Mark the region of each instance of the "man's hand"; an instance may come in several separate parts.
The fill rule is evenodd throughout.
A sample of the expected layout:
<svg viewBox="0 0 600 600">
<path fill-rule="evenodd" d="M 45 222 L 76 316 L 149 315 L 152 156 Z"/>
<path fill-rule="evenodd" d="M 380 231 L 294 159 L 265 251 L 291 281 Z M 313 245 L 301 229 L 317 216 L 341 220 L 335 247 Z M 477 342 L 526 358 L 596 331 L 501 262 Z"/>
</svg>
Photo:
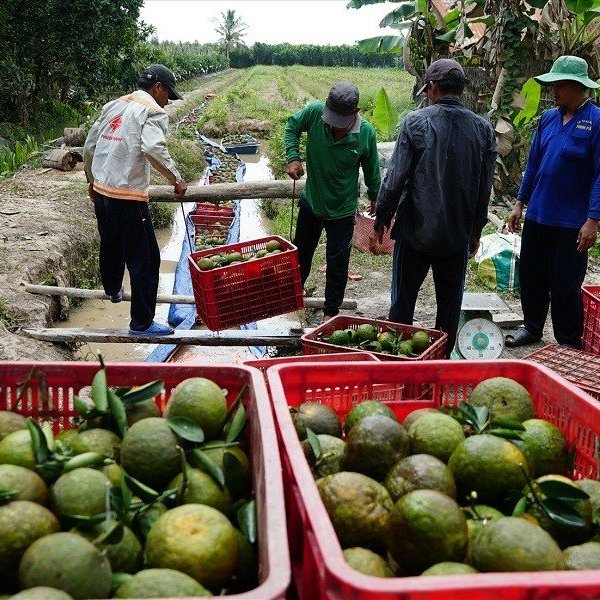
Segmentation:
<svg viewBox="0 0 600 600">
<path fill-rule="evenodd" d="M 582 253 L 586 252 L 595 244 L 597 237 L 597 231 L 598 221 L 594 219 L 587 219 L 578 234 L 577 241 L 577 250 Z"/>
<path fill-rule="evenodd" d="M 90 200 L 90 201 L 94 203 L 95 201 L 94 191 L 93 187 L 93 183 L 89 183 L 88 186 L 88 197 Z"/>
<path fill-rule="evenodd" d="M 520 223 L 522 216 L 523 208 L 523 204 L 521 201 L 517 200 L 509 216 L 508 221 L 508 230 L 511 234 L 520 230 Z"/>
<path fill-rule="evenodd" d="M 296 160 L 291 162 L 287 165 L 286 172 L 293 180 L 298 180 L 303 176 L 305 172 L 302 163 Z"/>
<path fill-rule="evenodd" d="M 480 237 L 475 235 L 476 234 L 472 234 L 469 245 L 469 250 L 468 257 L 469 259 L 473 258 L 476 254 L 479 248 L 480 244 Z"/>
<path fill-rule="evenodd" d="M 183 181 L 179 181 L 181 182 L 177 182 L 174 186 L 174 193 L 179 197 L 184 197 L 185 194 L 187 189 L 187 184 Z"/>
<path fill-rule="evenodd" d="M 374 217 L 375 217 L 376 213 L 376 200 L 372 200 L 369 207 L 368 212 L 369 216 Z"/>
</svg>

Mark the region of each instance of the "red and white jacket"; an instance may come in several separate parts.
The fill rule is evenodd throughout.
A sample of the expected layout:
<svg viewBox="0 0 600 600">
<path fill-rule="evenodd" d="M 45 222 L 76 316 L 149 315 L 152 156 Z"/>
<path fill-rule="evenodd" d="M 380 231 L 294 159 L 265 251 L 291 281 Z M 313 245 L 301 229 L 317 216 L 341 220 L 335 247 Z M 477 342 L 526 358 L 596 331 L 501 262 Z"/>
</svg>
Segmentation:
<svg viewBox="0 0 600 600">
<path fill-rule="evenodd" d="M 138 90 L 130 94 L 107 103 L 88 134 L 84 148 L 84 166 L 88 182 L 93 183 L 93 189 L 103 195 L 122 200 L 148 201 L 148 191 L 150 180 L 150 163 L 173 184 L 180 182 L 182 178 L 169 154 L 166 142 L 168 118 L 166 113 L 146 91 Z"/>
</svg>

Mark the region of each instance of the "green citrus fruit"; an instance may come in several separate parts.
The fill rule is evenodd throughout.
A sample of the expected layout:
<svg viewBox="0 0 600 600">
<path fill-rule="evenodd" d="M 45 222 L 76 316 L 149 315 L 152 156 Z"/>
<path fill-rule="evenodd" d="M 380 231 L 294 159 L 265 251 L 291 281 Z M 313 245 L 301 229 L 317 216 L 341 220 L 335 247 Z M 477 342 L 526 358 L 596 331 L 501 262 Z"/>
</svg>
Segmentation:
<svg viewBox="0 0 600 600">
<path fill-rule="evenodd" d="M 22 556 L 29 546 L 38 539 L 58 531 L 60 527 L 58 520 L 48 509 L 34 502 L 19 500 L 0 506 L 0 579 L 2 588 L 7 587 L 5 583 L 14 583 L 18 566 Z"/>
<path fill-rule="evenodd" d="M 218 510 L 227 516 L 231 518 L 233 510 L 233 502 L 230 493 L 226 487 L 222 487 L 208 474 L 198 469 L 187 468 L 187 486 L 183 495 L 183 504 L 203 504 L 209 506 Z M 179 473 L 171 482 L 167 487 L 170 489 L 179 488 L 183 479 L 183 474 Z"/>
<path fill-rule="evenodd" d="M 218 446 L 219 442 L 222 444 L 226 442 L 217 440 L 213 448 L 210 443 L 202 448 L 202 452 L 207 456 L 218 466 L 223 469 L 224 457 L 226 453 L 232 454 L 239 461 L 242 466 L 244 476 L 244 480 L 241 485 L 243 489 L 247 489 L 250 482 L 251 473 L 250 462 L 245 452 L 238 446 Z M 196 459 L 192 452 L 189 459 L 190 464 L 195 468 L 201 471 L 205 470 L 201 462 Z"/>
<path fill-rule="evenodd" d="M 459 498 L 463 498 L 475 491 L 479 500 L 492 503 L 503 500 L 509 491 L 522 489 L 526 480 L 522 469 L 528 470 L 526 459 L 516 446 L 502 438 L 486 434 L 472 436 L 464 440 L 455 450 L 449 460 L 448 464 L 455 478 Z"/>
<path fill-rule="evenodd" d="M 402 423 L 403 427 L 408 431 L 409 428 L 412 423 L 424 415 L 428 413 L 434 413 L 438 414 L 438 410 L 431 408 L 423 408 L 417 409 L 412 411 L 407 415 Z"/>
<path fill-rule="evenodd" d="M 387 529 L 389 514 L 392 507 L 392 502 L 386 489 L 376 481 L 360 473 L 348 472 L 341 472 L 319 479 L 316 483 L 322 499 L 343 548 L 357 546 L 377 549 L 382 547 L 384 543 L 384 536 Z"/>
<path fill-rule="evenodd" d="M 130 426 L 143 419 L 151 417 L 160 417 L 160 411 L 154 399 L 150 399 L 145 401 L 139 402 L 126 409 L 128 425 Z"/>
<path fill-rule="evenodd" d="M 118 461 L 120 452 L 121 440 L 114 432 L 105 429 L 95 428 L 80 433 L 71 441 L 70 446 L 75 454 L 81 454 L 87 452 L 96 452 L 104 455 L 109 458 L 113 458 Z"/>
<path fill-rule="evenodd" d="M 416 354 L 420 354 L 424 352 L 430 345 L 431 341 L 430 337 L 428 333 L 424 331 L 417 331 L 412 335 L 411 340 L 413 350 Z"/>
<path fill-rule="evenodd" d="M 360 324 L 356 329 L 356 336 L 360 342 L 375 341 L 379 333 L 378 329 L 375 325 L 371 324 Z"/>
<path fill-rule="evenodd" d="M 198 267 L 202 270 L 209 270 L 214 269 L 215 265 L 212 260 L 209 259 L 205 257 L 199 260 L 197 264 L 198 264 Z"/>
<path fill-rule="evenodd" d="M 570 570 L 596 570 L 600 569 L 600 543 L 596 542 L 589 542 L 580 545 L 568 547 L 564 550 L 563 554 L 565 559 L 566 568 Z"/>
<path fill-rule="evenodd" d="M 332 332 L 330 336 L 327 339 L 327 343 L 339 346 L 348 346 L 351 340 L 350 336 L 346 330 L 337 330 Z"/>
<path fill-rule="evenodd" d="M 382 349 L 389 352 L 393 351 L 396 343 L 396 337 L 391 331 L 386 331 L 381 333 L 377 337 L 377 342 L 381 345 Z"/>
<path fill-rule="evenodd" d="M 179 453 L 177 449 L 178 439 L 164 419 L 150 417 L 137 422 L 128 429 L 124 437 L 121 448 L 121 466 L 131 476 L 152 488 L 160 490 L 180 471 L 181 465 Z"/>
<path fill-rule="evenodd" d="M 431 489 L 439 491 L 452 498 L 456 498 L 456 487 L 453 474 L 446 464 L 433 456 L 424 454 L 417 454 L 402 459 L 392 466 L 384 479 L 383 484 L 389 492 L 391 498 L 395 503 L 401 496 L 418 489 Z"/>
<path fill-rule="evenodd" d="M 347 436 L 344 462 L 346 470 L 360 472 L 381 481 L 393 465 L 401 459 L 408 455 L 408 435 L 402 426 L 394 419 L 380 415 L 372 415 L 361 420 L 353 426 Z"/>
<path fill-rule="evenodd" d="M 238 561 L 234 575 L 235 579 L 234 589 L 236 593 L 253 589 L 257 584 L 258 567 L 256 551 L 253 546 L 242 532 L 237 529 L 235 529 L 239 545 L 239 552 Z"/>
<path fill-rule="evenodd" d="M 521 422 L 534 418 L 534 408 L 532 399 L 528 391 L 519 383 L 511 379 L 503 377 L 495 377 L 480 382 L 472 391 L 469 398 L 469 404 L 476 407 L 484 406 L 490 408 L 492 419 L 513 419 Z"/>
<path fill-rule="evenodd" d="M 459 562 L 465 558 L 468 545 L 468 531 L 466 519 L 457 503 L 446 495 L 434 490 L 416 490 L 400 498 L 391 511 L 388 534 L 388 550 L 394 559 L 405 573 L 418 573 L 435 564 L 448 561 Z"/>
<path fill-rule="evenodd" d="M 91 516 L 103 513 L 106 507 L 106 495 L 107 487 L 110 487 L 110 481 L 101 471 L 83 467 L 64 473 L 54 484 L 51 489 L 51 502 L 54 512 L 60 515 L 70 515 Z"/>
<path fill-rule="evenodd" d="M 442 562 L 430 567 L 421 573 L 422 576 L 433 576 L 456 575 L 469 574 L 478 572 L 477 570 L 467 564 L 454 562 Z"/>
<path fill-rule="evenodd" d="M 165 417 L 185 417 L 193 421 L 203 429 L 207 441 L 218 437 L 226 421 L 227 401 L 221 388 L 211 380 L 200 377 L 195 377 L 183 381 L 176 386 L 171 395 L 165 411 Z"/>
<path fill-rule="evenodd" d="M 92 544 L 76 533 L 53 533 L 35 541 L 26 551 L 19 566 L 19 581 L 23 587 L 47 586 L 62 590 L 70 594 L 76 600 L 82 600 L 95 597 L 100 598 L 108 597 L 110 591 L 112 571 L 108 560 L 105 555 Z"/>
<path fill-rule="evenodd" d="M 10 597 L 10 600 L 73 600 L 73 597 L 65 592 L 57 589 L 44 586 L 39 586 L 25 590 L 24 590 Z"/>
<path fill-rule="evenodd" d="M 588 479 L 583 479 L 573 482 L 576 486 L 588 494 L 592 508 L 593 518 L 595 523 L 600 523 L 600 481 Z"/>
<path fill-rule="evenodd" d="M 21 466 L 9 464 L 2 464 L 0 467 L 0 489 L 5 490 L 12 490 L 19 493 L 13 500 L 27 500 L 41 504 L 45 504 L 48 496 L 48 490 L 46 485 L 42 478 L 33 471 Z"/>
<path fill-rule="evenodd" d="M 535 476 L 550 474 L 557 474 L 565 472 L 567 467 L 567 442 L 561 431 L 554 425 L 542 419 L 530 419 L 523 422 L 526 431 L 521 432 L 524 448 L 523 452 L 534 471 Z"/>
<path fill-rule="evenodd" d="M 12 464 L 21 466 L 30 469 L 34 469 L 36 463 L 32 448 L 30 432 L 26 429 L 19 429 L 5 436 L 0 442 L 0 464 Z"/>
<path fill-rule="evenodd" d="M 436 412 L 428 414 L 424 414 L 410 425 L 408 432 L 411 454 L 429 454 L 446 463 L 454 451 L 465 439 L 463 428 L 455 419 L 442 413 Z"/>
<path fill-rule="evenodd" d="M 79 434 L 77 428 L 69 428 L 71 429 L 66 429 L 60 432 L 55 438 L 56 442 L 58 442 L 70 450 L 72 442 L 76 439 Z"/>
<path fill-rule="evenodd" d="M 474 540 L 473 547 L 473 560 L 475 568 L 482 572 L 513 571 L 551 571 L 564 569 L 564 560 L 561 550 L 553 539 L 546 531 L 524 519 L 512 517 L 505 517 L 494 521 L 481 530 Z"/>
<path fill-rule="evenodd" d="M 365 400 L 353 406 L 346 416 L 344 424 L 344 430 L 347 434 L 355 424 L 365 417 L 378 414 L 397 420 L 395 415 L 391 409 L 382 402 L 375 400 Z"/>
<path fill-rule="evenodd" d="M 141 567 L 143 550 L 139 540 L 129 527 L 123 526 L 121 539 L 115 543 L 101 542 L 98 546 L 106 555 L 110 563 L 113 572 L 134 573 Z M 83 530 L 79 532 L 84 537 L 90 541 L 93 541 L 114 526 L 115 521 L 104 521 L 89 530 Z"/>
<path fill-rule="evenodd" d="M 23 416 L 17 413 L 10 411 L 0 411 L 0 441 L 7 435 L 15 431 L 22 429 L 27 429 L 27 419 Z"/>
<path fill-rule="evenodd" d="M 115 597 L 123 599 L 134 598 L 166 598 L 189 597 L 208 597 L 213 595 L 205 588 L 192 578 L 185 574 L 172 569 L 145 569 L 137 573 L 117 589 Z"/>
<path fill-rule="evenodd" d="M 108 478 L 112 485 L 117 487 L 120 486 L 122 478 L 122 469 L 117 463 L 111 463 L 106 465 L 101 468 L 101 472 Z"/>
<path fill-rule="evenodd" d="M 346 549 L 343 552 L 346 562 L 354 569 L 364 574 L 379 577 L 393 577 L 394 575 L 387 562 L 379 555 L 365 548 L 355 547 Z"/>
<path fill-rule="evenodd" d="M 290 410 L 296 431 L 300 440 L 306 439 L 306 429 L 308 428 L 316 434 L 325 434 L 340 437 L 342 436 L 342 429 L 336 413 L 330 408 L 318 402 L 304 402 L 297 407 Z"/>
<path fill-rule="evenodd" d="M 219 590 L 226 585 L 234 573 L 238 562 L 239 544 L 235 530 L 228 519 L 220 512 L 208 506 L 197 504 L 187 504 L 168 511 L 155 521 L 147 536 L 145 552 L 148 566 L 174 569 L 184 572 L 211 590 Z"/>
<path fill-rule="evenodd" d="M 267 242 L 265 247 L 268 252 L 272 252 L 275 250 L 280 250 L 281 248 L 281 243 L 276 240 L 271 240 Z"/>
<path fill-rule="evenodd" d="M 397 355 L 402 355 L 409 356 L 413 354 L 414 352 L 413 346 L 411 341 L 409 340 L 405 340 L 403 341 L 402 341 L 398 344 Z"/>
<path fill-rule="evenodd" d="M 472 550 L 474 538 L 478 535 L 482 528 L 488 526 L 491 522 L 504 517 L 505 515 L 496 509 L 485 505 L 475 505 L 471 507 L 463 508 L 467 521 L 469 537 L 469 543 L 468 552 L 464 562 L 472 565 Z"/>
<path fill-rule="evenodd" d="M 313 475 L 316 479 L 339 472 L 342 468 L 346 445 L 344 441 L 336 437 L 323 434 L 317 435 L 321 450 L 321 455 L 316 459 L 312 448 L 307 439 L 301 443 L 306 458 L 311 468 Z"/>
</svg>

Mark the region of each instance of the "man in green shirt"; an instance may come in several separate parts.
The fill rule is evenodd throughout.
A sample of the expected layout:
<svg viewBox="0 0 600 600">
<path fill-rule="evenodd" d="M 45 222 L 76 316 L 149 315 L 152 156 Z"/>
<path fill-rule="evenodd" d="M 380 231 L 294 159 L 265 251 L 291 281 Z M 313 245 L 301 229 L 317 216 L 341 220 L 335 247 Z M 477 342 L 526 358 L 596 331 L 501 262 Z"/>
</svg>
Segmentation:
<svg viewBox="0 0 600 600">
<path fill-rule="evenodd" d="M 285 128 L 286 172 L 294 180 L 302 178 L 304 171 L 299 152 L 300 134 L 307 131 L 306 155 L 307 181 L 299 200 L 299 213 L 293 243 L 297 246 L 303 285 L 310 273 L 313 256 L 324 228 L 327 236 L 326 251 L 327 264 L 324 312 L 325 319 L 337 315 L 344 296 L 347 280 L 355 213 L 357 209 L 359 190 L 358 178 L 360 166 L 363 170 L 364 179 L 373 208 L 379 191 L 381 181 L 375 131 L 372 125 L 359 116 L 359 92 L 356 86 L 347 82 L 338 82 L 331 88 L 326 102 L 316 101 L 289 117 Z"/>
</svg>

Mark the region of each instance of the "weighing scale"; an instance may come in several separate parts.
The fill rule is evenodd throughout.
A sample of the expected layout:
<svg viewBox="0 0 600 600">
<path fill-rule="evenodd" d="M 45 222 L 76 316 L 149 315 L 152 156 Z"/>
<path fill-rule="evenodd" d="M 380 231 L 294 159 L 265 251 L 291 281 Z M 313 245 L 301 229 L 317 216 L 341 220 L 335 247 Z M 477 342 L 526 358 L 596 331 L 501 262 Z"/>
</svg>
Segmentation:
<svg viewBox="0 0 600 600">
<path fill-rule="evenodd" d="M 499 326 L 493 321 L 492 312 L 508 312 L 511 308 L 495 293 L 465 293 L 463 298 L 456 343 L 451 355 L 452 359 L 494 360 L 500 357 L 504 349 L 504 335 Z"/>
</svg>

